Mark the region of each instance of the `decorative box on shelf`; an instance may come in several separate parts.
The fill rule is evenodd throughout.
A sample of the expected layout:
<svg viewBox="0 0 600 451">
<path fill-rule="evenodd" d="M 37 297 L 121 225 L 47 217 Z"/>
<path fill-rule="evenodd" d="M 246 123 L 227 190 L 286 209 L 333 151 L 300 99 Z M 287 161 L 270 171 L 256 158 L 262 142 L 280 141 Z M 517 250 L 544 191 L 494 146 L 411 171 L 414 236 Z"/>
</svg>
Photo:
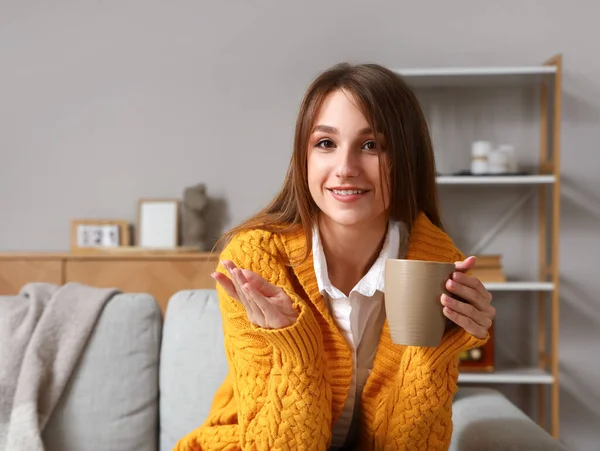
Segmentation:
<svg viewBox="0 0 600 451">
<path fill-rule="evenodd" d="M 459 367 L 459 371 L 470 371 L 493 372 L 495 368 L 494 353 L 494 326 L 492 325 L 490 332 L 490 338 L 483 346 L 474 348 L 468 351 L 463 352 L 459 357 L 460 362 Z"/>
<path fill-rule="evenodd" d="M 470 271 L 472 275 L 478 278 L 481 282 L 488 283 L 502 283 L 506 282 L 506 277 L 503 271 L 501 259 L 501 255 L 477 255 L 475 267 Z"/>
<path fill-rule="evenodd" d="M 490 330 L 490 339 L 482 346 L 464 352 L 459 356 L 460 362 L 460 371 L 481 371 L 490 372 L 494 371 L 495 366 L 494 359 L 494 326 Z M 471 274 L 477 277 L 484 283 L 506 283 L 506 278 L 502 268 L 501 255 L 476 255 L 477 259 L 475 267 L 471 270 Z"/>
</svg>

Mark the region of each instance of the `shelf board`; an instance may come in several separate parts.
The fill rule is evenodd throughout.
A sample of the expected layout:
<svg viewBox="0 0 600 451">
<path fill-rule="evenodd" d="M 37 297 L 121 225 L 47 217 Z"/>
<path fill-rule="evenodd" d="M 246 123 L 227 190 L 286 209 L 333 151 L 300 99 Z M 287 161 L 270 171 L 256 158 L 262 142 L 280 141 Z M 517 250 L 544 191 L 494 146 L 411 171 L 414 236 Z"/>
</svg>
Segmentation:
<svg viewBox="0 0 600 451">
<path fill-rule="evenodd" d="M 548 372 L 536 367 L 523 367 L 525 368 L 503 369 L 499 369 L 493 372 L 480 372 L 464 371 L 459 373 L 458 383 L 478 383 L 501 384 L 550 384 L 554 383 L 554 377 Z"/>
<path fill-rule="evenodd" d="M 488 291 L 494 291 L 549 291 L 547 292 L 553 291 L 555 287 L 553 282 L 538 282 L 516 281 L 508 281 L 510 282 L 498 283 L 484 282 L 484 285 Z"/>
<path fill-rule="evenodd" d="M 539 84 L 543 80 L 549 81 L 553 80 L 557 70 L 556 66 L 542 66 L 504 67 L 454 67 L 393 69 L 396 73 L 402 76 L 409 85 L 416 87 L 441 87 L 460 86 L 464 87 L 485 86 L 523 86 Z"/>
<path fill-rule="evenodd" d="M 511 184 L 515 185 L 532 184 L 554 184 L 557 178 L 553 175 L 517 175 L 513 176 L 509 175 L 487 176 L 462 176 L 442 175 L 436 177 L 437 183 L 443 185 L 507 185 Z"/>
</svg>

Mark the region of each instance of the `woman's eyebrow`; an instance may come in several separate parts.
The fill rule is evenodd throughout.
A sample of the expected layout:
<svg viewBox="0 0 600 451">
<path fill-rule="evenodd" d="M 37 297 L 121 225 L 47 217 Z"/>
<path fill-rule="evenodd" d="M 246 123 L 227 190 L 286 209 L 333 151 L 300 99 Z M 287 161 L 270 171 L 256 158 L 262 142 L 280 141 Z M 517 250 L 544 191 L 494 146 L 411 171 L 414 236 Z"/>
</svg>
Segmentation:
<svg viewBox="0 0 600 451">
<path fill-rule="evenodd" d="M 339 130 L 336 128 L 331 126 L 323 125 L 316 125 L 313 130 L 313 133 L 318 131 L 326 133 L 335 134 L 339 134 Z M 370 127 L 366 127 L 360 130 L 359 129 L 359 134 L 371 134 L 373 133 L 371 128 Z"/>
</svg>

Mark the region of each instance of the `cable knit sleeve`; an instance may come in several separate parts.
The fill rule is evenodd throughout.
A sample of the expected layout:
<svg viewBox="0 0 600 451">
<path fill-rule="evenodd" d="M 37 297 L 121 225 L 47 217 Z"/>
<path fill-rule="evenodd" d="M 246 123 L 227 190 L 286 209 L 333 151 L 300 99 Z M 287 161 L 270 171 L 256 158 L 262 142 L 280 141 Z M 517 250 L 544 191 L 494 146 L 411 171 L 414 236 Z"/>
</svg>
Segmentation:
<svg viewBox="0 0 600 451">
<path fill-rule="evenodd" d="M 393 344 L 388 334 L 384 334 L 379 346 L 384 350 L 386 355 L 394 356 L 394 362 L 385 362 L 378 370 L 376 388 L 372 389 L 378 400 L 373 409 L 366 411 L 366 415 L 373 419 L 373 429 L 369 431 L 368 437 L 373 437 L 374 446 L 369 448 L 385 450 L 448 450 L 452 433 L 452 401 L 457 389 L 459 355 L 462 351 L 483 345 L 490 337 L 480 340 L 458 326 L 447 329 L 440 345 L 436 347 L 402 346 Z M 436 241 L 428 254 L 419 253 L 413 249 L 410 253 L 411 258 L 453 262 L 464 260 L 464 255 L 444 236 L 448 243 L 442 247 Z M 428 229 L 421 228 L 417 239 L 425 242 L 424 236 Z"/>
<path fill-rule="evenodd" d="M 458 367 L 458 355 L 461 351 L 485 343 L 460 329 L 453 329 L 445 338 L 439 347 L 403 347 L 401 362 L 393 382 L 382 392 L 380 410 L 376 413 L 379 432 L 376 436 L 381 440 L 376 449 L 395 450 L 448 450 L 452 429 L 452 400 L 457 389 Z"/>
<path fill-rule="evenodd" d="M 244 305 L 229 296 L 221 287 L 217 287 L 222 315 L 225 338 L 225 346 L 237 409 L 237 424 L 224 426 L 206 424 L 193 433 L 188 439 L 189 446 L 179 445 L 178 451 L 230 449 L 257 450 L 284 450 L 301 449 L 324 450 L 329 446 L 332 415 L 331 402 L 331 387 L 327 380 L 321 332 L 318 324 L 306 302 L 295 292 L 286 266 L 278 259 L 275 245 L 265 232 L 250 232 L 234 239 L 221 254 L 221 260 L 232 260 L 238 267 L 254 271 L 271 283 L 283 288 L 290 297 L 299 315 L 297 321 L 287 328 L 268 330 L 252 325 L 248 320 Z M 220 264 L 217 271 L 226 272 Z"/>
</svg>

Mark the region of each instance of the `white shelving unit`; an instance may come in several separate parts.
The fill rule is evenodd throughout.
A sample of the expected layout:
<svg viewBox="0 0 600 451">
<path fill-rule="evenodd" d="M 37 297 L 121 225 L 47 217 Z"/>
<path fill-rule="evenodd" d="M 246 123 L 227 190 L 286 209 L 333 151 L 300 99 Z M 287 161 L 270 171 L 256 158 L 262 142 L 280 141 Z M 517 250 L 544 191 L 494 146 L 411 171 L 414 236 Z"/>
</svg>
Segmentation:
<svg viewBox="0 0 600 451">
<path fill-rule="evenodd" d="M 528 175 L 488 175 L 484 176 L 456 175 L 438 175 L 437 180 L 438 185 L 463 185 L 470 187 L 498 185 L 528 185 L 533 190 L 538 190 L 540 202 L 539 221 L 539 279 L 530 281 L 509 281 L 505 283 L 484 283 L 490 292 L 528 292 L 538 296 L 538 366 L 505 369 L 498 368 L 490 372 L 460 371 L 459 383 L 484 384 L 531 384 L 539 386 L 539 408 L 538 421 L 545 427 L 546 399 L 549 389 L 550 409 L 550 432 L 558 439 L 559 386 L 558 379 L 559 284 L 558 274 L 558 252 L 560 192 L 560 126 L 562 59 L 559 54 L 539 66 L 507 67 L 468 67 L 397 69 L 396 73 L 400 74 L 409 85 L 416 88 L 488 87 L 527 86 L 540 89 L 540 146 L 539 173 Z M 489 231 L 479 244 L 487 242 L 532 196 L 532 191 L 507 211 L 501 220 Z M 546 320 L 548 300 L 550 299 L 550 321 Z M 502 309 L 501 305 L 496 304 L 496 309 Z"/>
<path fill-rule="evenodd" d="M 540 66 L 520 67 L 498 67 L 428 68 L 400 69 L 394 70 L 413 86 L 418 87 L 439 87 L 462 86 L 495 86 L 536 85 L 542 82 L 552 82 L 559 69 L 557 66 L 544 65 Z"/>
<path fill-rule="evenodd" d="M 438 184 L 443 185 L 518 185 L 541 184 L 554 184 L 557 178 L 553 175 L 518 175 L 512 176 L 508 175 L 504 176 L 449 176 L 443 175 L 436 178 Z"/>
<path fill-rule="evenodd" d="M 554 291 L 555 287 L 554 283 L 550 282 L 539 282 L 535 281 L 531 282 L 525 281 L 509 281 L 502 283 L 484 283 L 484 285 L 488 291 L 492 292 L 497 291 L 528 291 L 545 292 L 549 292 Z"/>
<path fill-rule="evenodd" d="M 554 378 L 551 373 L 536 367 L 523 367 L 525 368 L 506 369 L 498 370 L 489 373 L 469 372 L 461 372 L 458 379 L 459 383 L 488 384 L 541 384 L 548 385 L 554 383 Z"/>
</svg>

